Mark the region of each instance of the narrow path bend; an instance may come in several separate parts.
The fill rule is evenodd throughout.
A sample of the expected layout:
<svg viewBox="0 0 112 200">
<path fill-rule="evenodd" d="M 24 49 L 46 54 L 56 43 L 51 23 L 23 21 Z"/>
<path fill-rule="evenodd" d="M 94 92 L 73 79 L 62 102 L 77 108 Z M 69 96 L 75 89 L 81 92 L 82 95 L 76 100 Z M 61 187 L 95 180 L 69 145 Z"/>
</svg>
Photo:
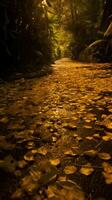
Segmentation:
<svg viewBox="0 0 112 200">
<path fill-rule="evenodd" d="M 111 185 L 112 187 L 112 135 L 112 68 L 111 64 L 76 63 L 68 59 L 62 59 L 53 64 L 53 73 L 39 79 L 35 78 L 26 80 L 22 79 L 0 85 L 0 149 L 0 165 L 2 181 L 0 185 L 1 200 L 19 199 L 22 200 L 45 200 L 49 199 L 56 200 L 99 200 L 111 200 L 112 196 Z"/>
</svg>

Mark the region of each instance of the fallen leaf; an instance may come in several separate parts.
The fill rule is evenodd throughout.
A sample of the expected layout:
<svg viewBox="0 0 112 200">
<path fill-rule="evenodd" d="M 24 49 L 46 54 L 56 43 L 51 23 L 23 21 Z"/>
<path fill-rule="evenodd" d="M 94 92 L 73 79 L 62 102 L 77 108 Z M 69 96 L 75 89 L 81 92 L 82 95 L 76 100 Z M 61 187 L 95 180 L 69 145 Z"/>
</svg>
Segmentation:
<svg viewBox="0 0 112 200">
<path fill-rule="evenodd" d="M 65 174 L 68 174 L 66 175 L 70 174 L 74 174 L 77 170 L 77 168 L 75 166 L 69 165 L 65 167 L 64 170 Z"/>
<path fill-rule="evenodd" d="M 41 172 L 37 169 L 39 168 L 31 168 L 29 172 L 29 173 L 34 181 L 38 181 L 41 177 Z"/>
<path fill-rule="evenodd" d="M 38 149 L 37 148 L 37 153 L 45 156 L 48 152 L 48 150 L 43 146 L 41 147 Z"/>
<path fill-rule="evenodd" d="M 93 140 L 94 138 L 90 136 L 87 136 L 86 139 L 89 140 Z"/>
<path fill-rule="evenodd" d="M 5 124 L 10 120 L 6 117 L 4 117 L 0 119 L 0 122 Z"/>
<path fill-rule="evenodd" d="M 73 136 L 74 138 L 78 137 L 78 134 L 75 133 Z"/>
<path fill-rule="evenodd" d="M 112 129 L 112 122 L 110 121 L 109 121 L 105 124 L 106 128 L 111 129 Z"/>
<path fill-rule="evenodd" d="M 34 156 L 31 151 L 29 151 L 24 155 L 24 159 L 27 161 L 33 161 L 34 160 Z"/>
<path fill-rule="evenodd" d="M 22 160 L 18 161 L 18 167 L 20 168 L 24 168 L 26 166 L 27 162 L 25 160 Z"/>
<path fill-rule="evenodd" d="M 92 129 L 92 126 L 86 125 L 83 127 L 87 129 Z"/>
<path fill-rule="evenodd" d="M 76 138 L 77 141 L 82 141 L 83 139 L 79 136 L 77 137 Z"/>
<path fill-rule="evenodd" d="M 87 164 L 83 166 L 80 170 L 80 173 L 84 175 L 88 176 L 92 174 L 94 170 L 92 166 L 91 167 L 91 163 L 87 163 Z"/>
<path fill-rule="evenodd" d="M 105 172 L 111 174 L 112 172 L 112 165 L 108 164 L 110 163 L 104 162 L 102 165 Z"/>
<path fill-rule="evenodd" d="M 89 119 L 85 119 L 85 122 L 90 123 L 92 121 Z"/>
<path fill-rule="evenodd" d="M 89 150 L 87 151 L 86 151 L 82 154 L 90 157 L 95 157 L 97 155 L 97 151 L 95 150 Z"/>
<path fill-rule="evenodd" d="M 77 128 L 77 126 L 73 124 L 68 123 L 64 123 L 62 124 L 63 128 L 65 128 L 71 130 L 76 130 Z"/>
<path fill-rule="evenodd" d="M 51 164 L 51 165 L 58 166 L 60 164 L 60 160 L 58 159 L 51 159 L 49 160 Z"/>
<path fill-rule="evenodd" d="M 12 194 L 11 199 L 20 199 L 23 195 L 23 190 L 20 188 L 19 188 Z"/>
<path fill-rule="evenodd" d="M 55 197 L 55 192 L 56 194 L 57 190 L 56 186 L 49 185 L 47 190 L 46 191 L 48 198 L 52 198 Z"/>
<path fill-rule="evenodd" d="M 96 139 L 100 139 L 100 135 L 99 134 L 95 134 L 92 136 Z"/>
<path fill-rule="evenodd" d="M 65 176 L 61 176 L 57 179 L 62 182 L 67 180 L 67 177 Z"/>
<path fill-rule="evenodd" d="M 22 180 L 21 183 L 22 190 L 23 188 L 26 192 L 31 193 L 37 188 L 38 184 L 35 180 L 34 182 L 32 178 L 30 175 L 25 176 Z"/>
<path fill-rule="evenodd" d="M 112 112 L 112 108 L 109 108 L 108 112 L 109 111 L 111 114 Z"/>
<path fill-rule="evenodd" d="M 105 136 L 104 136 L 101 138 L 105 141 L 109 141 L 112 140 L 112 135 L 111 137 L 107 135 Z"/>
<path fill-rule="evenodd" d="M 112 184 L 112 174 L 104 172 L 101 173 L 104 175 L 106 183 L 108 184 Z"/>
<path fill-rule="evenodd" d="M 65 151 L 64 154 L 65 155 L 71 156 L 75 156 L 78 155 L 74 153 L 73 150 L 69 149 Z"/>
<path fill-rule="evenodd" d="M 52 137 L 52 141 L 55 142 L 57 141 L 57 137 Z"/>
<path fill-rule="evenodd" d="M 111 155 L 108 153 L 98 153 L 98 157 L 103 160 L 110 160 L 111 159 Z"/>
</svg>

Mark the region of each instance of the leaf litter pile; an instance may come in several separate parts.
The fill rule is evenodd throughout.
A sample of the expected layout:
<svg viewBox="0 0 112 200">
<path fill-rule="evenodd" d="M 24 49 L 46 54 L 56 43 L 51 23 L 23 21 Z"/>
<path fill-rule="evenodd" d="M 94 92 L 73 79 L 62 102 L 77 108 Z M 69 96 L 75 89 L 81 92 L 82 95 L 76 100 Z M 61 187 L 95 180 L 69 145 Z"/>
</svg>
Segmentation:
<svg viewBox="0 0 112 200">
<path fill-rule="evenodd" d="M 53 74 L 47 76 L 40 79 L 34 78 L 25 80 L 24 78 L 10 82 L 1 83 L 0 88 L 0 175 L 1 179 L 0 186 L 0 200 L 9 200 L 13 199 L 24 200 L 45 200 L 49 199 L 54 200 L 112 200 L 112 111 L 112 69 L 108 69 L 109 64 L 89 64 L 75 63 L 69 60 L 62 59 L 53 65 L 54 70 Z"/>
</svg>

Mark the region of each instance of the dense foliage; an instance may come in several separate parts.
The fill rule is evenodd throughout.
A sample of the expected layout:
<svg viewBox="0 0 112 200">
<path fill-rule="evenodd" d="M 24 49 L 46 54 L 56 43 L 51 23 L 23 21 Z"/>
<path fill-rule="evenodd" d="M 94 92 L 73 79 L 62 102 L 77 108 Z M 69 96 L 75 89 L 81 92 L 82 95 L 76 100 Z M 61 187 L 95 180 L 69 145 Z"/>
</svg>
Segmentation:
<svg viewBox="0 0 112 200">
<path fill-rule="evenodd" d="M 29 64 L 35 65 L 39 68 L 41 63 L 41 65 L 47 63 L 51 60 L 51 35 L 46 8 L 46 6 L 42 0 L 38 1 L 39 0 L 24 0 L 26 1 L 18 0 L 17 1 L 13 0 L 10 4 L 10 0 L 2 0 L 2 2 L 0 2 L 0 16 L 1 14 L 0 21 L 0 62 L 1 72 L 4 74 L 8 73 L 8 71 L 13 71 L 18 68 L 19 69 L 24 66 L 31 65 Z"/>
<path fill-rule="evenodd" d="M 101 38 L 103 34 L 100 32 L 101 19 L 103 11 L 103 6 L 104 0 L 51 0 L 53 1 L 45 0 L 12 0 L 11 2 L 8 0 L 1 0 L 0 3 L 0 66 L 2 73 L 6 72 L 25 67 L 31 66 L 36 66 L 37 69 L 40 69 L 42 65 L 60 57 L 66 56 L 70 56 L 73 58 L 78 59 L 81 52 L 92 42 L 96 40 Z"/>
</svg>

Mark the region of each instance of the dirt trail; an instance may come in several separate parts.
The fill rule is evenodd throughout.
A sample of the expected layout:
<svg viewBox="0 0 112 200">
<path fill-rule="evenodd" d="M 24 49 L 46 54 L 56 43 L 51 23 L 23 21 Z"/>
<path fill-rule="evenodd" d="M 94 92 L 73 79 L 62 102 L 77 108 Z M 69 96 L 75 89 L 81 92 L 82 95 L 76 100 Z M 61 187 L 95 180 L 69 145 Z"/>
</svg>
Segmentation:
<svg viewBox="0 0 112 200">
<path fill-rule="evenodd" d="M 41 78 L 25 79 L 24 78 L 8 83 L 4 83 L 0 85 L 0 170 L 0 174 L 2 181 L 0 184 L 0 200 L 20 199 L 21 200 L 45 200 L 49 199 L 56 200 L 112 200 L 112 150 L 111 152 L 112 144 L 112 68 L 111 64 L 76 63 L 68 59 L 62 59 L 53 64 L 53 73 L 47 76 Z"/>
</svg>

